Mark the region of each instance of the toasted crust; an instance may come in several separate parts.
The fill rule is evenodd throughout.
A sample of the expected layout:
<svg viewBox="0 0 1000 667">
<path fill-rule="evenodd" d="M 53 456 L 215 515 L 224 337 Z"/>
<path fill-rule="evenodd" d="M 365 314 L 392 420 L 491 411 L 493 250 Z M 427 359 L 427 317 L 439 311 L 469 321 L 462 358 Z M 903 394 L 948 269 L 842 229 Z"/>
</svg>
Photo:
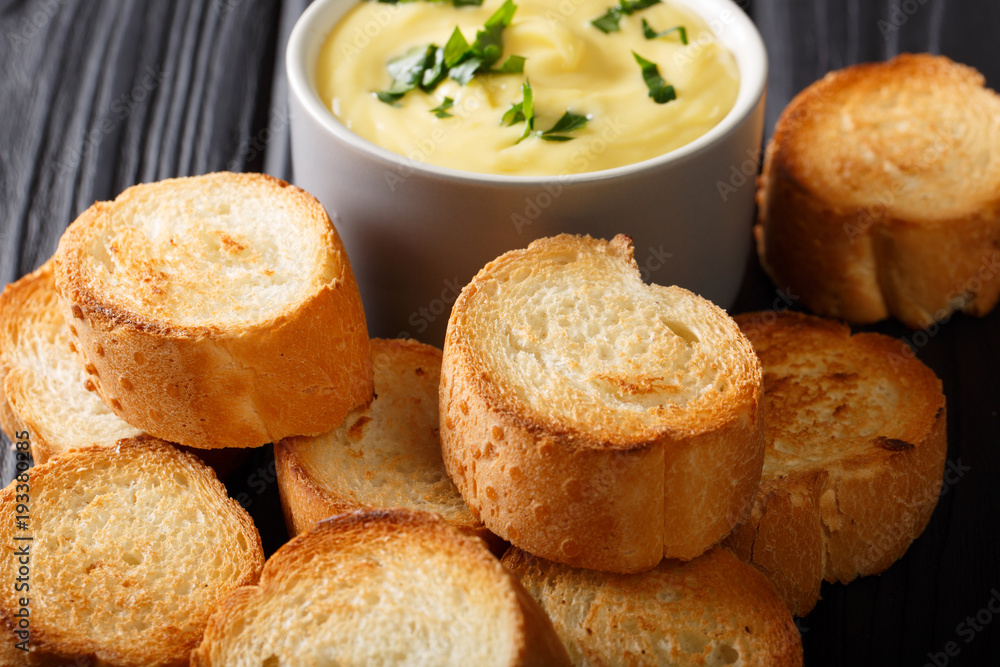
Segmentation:
<svg viewBox="0 0 1000 667">
<path fill-rule="evenodd" d="M 11 441 L 25 440 L 15 434 L 26 431 L 30 434 L 31 452 L 35 463 L 43 463 L 54 455 L 66 450 L 96 443 L 112 444 L 122 438 L 140 435 L 141 431 L 124 422 L 112 413 L 98 397 L 86 389 L 86 374 L 77 366 L 66 326 L 57 303 L 51 259 L 34 272 L 7 286 L 0 297 L 0 425 Z"/>
<path fill-rule="evenodd" d="M 486 266 L 463 290 L 452 311 L 444 351 L 440 397 L 442 450 L 446 467 L 466 501 L 490 530 L 531 553 L 580 567 L 629 573 L 651 568 L 665 556 L 690 560 L 724 537 L 749 512 L 763 459 L 760 367 L 749 343 L 724 311 L 680 288 L 644 285 L 633 260 L 631 240 L 621 235 L 611 242 L 564 235 L 534 242 L 527 249 L 509 252 Z M 558 292 L 566 304 L 586 304 L 589 290 L 606 290 L 610 300 L 565 317 L 548 315 L 550 325 L 530 323 L 539 311 L 511 291 L 523 284 L 532 293 Z M 609 341 L 598 362 L 584 356 L 588 341 L 599 340 L 604 316 L 628 320 L 628 312 L 611 312 L 626 300 L 647 318 L 619 342 Z M 539 384 L 526 387 L 507 352 L 500 350 L 508 340 L 523 340 L 539 360 Z M 588 383 L 610 388 L 601 396 L 558 386 L 552 368 L 580 368 Z M 641 359 L 631 357 L 628 347 L 649 345 Z M 572 337 L 572 327 L 588 331 L 583 344 Z M 675 395 L 687 392 L 686 403 Z"/>
<path fill-rule="evenodd" d="M 800 635 L 783 601 L 766 578 L 719 546 L 691 561 L 664 560 L 653 570 L 636 574 L 616 574 L 576 569 L 533 556 L 512 546 L 502 560 L 549 615 L 574 664 L 581 667 L 665 665 L 679 666 L 738 664 L 747 667 L 791 667 L 803 664 Z"/>
<path fill-rule="evenodd" d="M 142 431 L 126 423 L 111 411 L 93 390 L 93 385 L 76 357 L 70 335 L 58 303 L 52 264 L 50 260 L 36 271 L 7 286 L 0 298 L 0 426 L 12 442 L 28 440 L 34 463 L 39 464 L 66 451 L 93 446 L 113 447 L 120 439 L 144 435 Z M 225 479 L 243 462 L 245 449 L 228 448 L 215 450 L 197 449 L 194 453 L 215 470 L 220 479 Z"/>
<path fill-rule="evenodd" d="M 274 446 L 277 477 L 287 526 L 293 536 L 303 532 L 317 522 L 337 514 L 360 509 L 385 509 L 396 507 L 437 512 L 457 528 L 493 543 L 498 541 L 470 511 L 446 473 L 440 452 L 438 402 L 441 350 L 410 340 L 371 339 L 376 399 L 368 406 L 352 411 L 337 429 L 321 436 L 287 438 Z"/>
<path fill-rule="evenodd" d="M 764 369 L 767 450 L 761 484 L 750 520 L 735 530 L 727 542 L 740 557 L 766 572 L 796 615 L 807 615 L 819 598 L 821 580 L 848 582 L 856 577 L 882 572 L 898 559 L 925 527 L 939 498 L 947 447 L 945 401 L 938 378 L 899 340 L 871 332 L 852 335 L 848 327 L 838 322 L 790 312 L 768 313 L 741 314 L 735 318 L 758 352 Z"/>
<path fill-rule="evenodd" d="M 256 446 L 292 435 L 316 435 L 336 426 L 350 409 L 368 402 L 373 396 L 370 351 L 360 296 L 344 248 L 328 216 L 314 198 L 296 187 L 265 175 L 221 173 L 136 186 L 123 192 L 114 202 L 97 202 L 72 224 L 61 239 L 56 259 L 56 286 L 81 361 L 105 402 L 124 420 L 158 437 L 199 448 Z M 196 224 L 187 206 L 172 201 L 209 191 L 227 206 L 243 197 L 253 197 L 268 206 L 294 213 L 297 233 L 315 239 L 316 256 L 312 272 L 295 278 L 302 283 L 293 300 L 269 304 L 262 314 L 241 320 L 230 312 L 238 309 L 221 280 L 216 293 L 198 296 L 209 311 L 227 314 L 216 323 L 210 315 L 192 324 L 178 315 L 173 275 L 183 270 L 166 260 L 153 259 L 140 266 L 135 258 L 147 250 L 144 234 L 129 227 L 132 217 L 155 209 L 168 226 L 174 221 Z M 99 268 L 102 261 L 125 271 L 133 285 L 145 285 L 145 272 L 151 272 L 153 285 L 127 292 L 128 299 L 110 287 L 112 273 Z M 235 259 L 266 275 L 270 269 L 266 261 L 255 259 L 252 237 L 244 243 L 230 242 Z"/>
<path fill-rule="evenodd" d="M 946 319 L 956 310 L 980 316 L 990 312 L 1000 296 L 1000 159 L 1000 96 L 984 87 L 984 78 L 973 69 L 938 56 L 903 54 L 888 62 L 853 66 L 827 75 L 800 93 L 782 113 L 766 153 L 758 194 L 759 220 L 755 233 L 762 264 L 779 287 L 791 289 L 812 311 L 856 323 L 870 323 L 891 316 L 916 329 Z"/>
<path fill-rule="evenodd" d="M 61 664 L 78 659 L 104 665 L 187 665 L 190 651 L 198 645 L 211 611 L 233 589 L 256 582 L 264 563 L 259 535 L 250 517 L 227 493 L 212 471 L 194 456 L 160 441 L 146 437 L 122 440 L 116 448 L 94 448 L 69 451 L 29 470 L 27 484 L 17 480 L 0 492 L 0 507 L 10 517 L 28 485 L 28 530 L 17 529 L 13 520 L 0 525 L 7 561 L 17 563 L 16 549 L 26 546 L 30 553 L 30 651 L 27 664 Z M 9 638 L 20 604 L 15 587 L 16 567 L 1 568 L 0 623 Z M 30 543 L 15 539 L 30 534 Z"/>
<path fill-rule="evenodd" d="M 475 539 L 430 513 L 396 509 L 351 512 L 319 522 L 280 548 L 267 563 L 258 585 L 236 591 L 219 608 L 210 621 L 201 646 L 191 655 L 193 666 L 269 664 L 267 658 L 282 664 L 313 664 L 320 657 L 352 664 L 433 664 L 567 665 L 569 660 L 547 617 L 514 577 Z"/>
</svg>

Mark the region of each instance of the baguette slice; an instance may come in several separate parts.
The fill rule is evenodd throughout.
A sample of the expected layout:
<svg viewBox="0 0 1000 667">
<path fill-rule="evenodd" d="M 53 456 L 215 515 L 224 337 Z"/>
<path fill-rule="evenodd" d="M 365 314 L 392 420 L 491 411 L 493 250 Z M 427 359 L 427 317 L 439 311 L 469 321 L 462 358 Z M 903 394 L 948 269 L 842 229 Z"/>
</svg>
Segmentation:
<svg viewBox="0 0 1000 667">
<path fill-rule="evenodd" d="M 1000 95 L 984 87 L 984 77 L 975 70 L 940 56 L 904 54 L 884 63 L 858 65 L 834 72 L 802 91 L 781 114 L 766 153 L 758 195 L 759 223 L 755 229 L 761 263 L 778 286 L 801 296 L 802 303 L 818 314 L 837 317 L 853 323 L 870 323 L 892 316 L 913 328 L 924 328 L 958 310 L 981 316 L 991 311 L 1000 296 L 1000 162 L 993 157 L 1000 151 Z"/>
<path fill-rule="evenodd" d="M 336 514 L 359 509 L 384 509 L 396 507 L 435 512 L 463 531 L 483 538 L 489 543 L 496 541 L 469 509 L 444 469 L 439 436 L 438 391 L 441 361 L 441 350 L 410 340 L 373 339 L 371 343 L 375 382 L 376 397 L 370 405 L 351 412 L 338 428 L 321 436 L 288 438 L 274 446 L 278 484 L 289 532 L 293 535 L 303 532 L 315 523 Z"/>
<path fill-rule="evenodd" d="M 742 314 L 735 318 L 755 346 L 764 368 L 767 449 L 761 483 L 750 519 L 726 541 L 736 554 L 766 572 L 795 615 L 806 616 L 819 599 L 821 580 L 848 582 L 856 577 L 882 572 L 898 559 L 925 527 L 939 498 L 947 447 L 945 401 L 938 378 L 899 340 L 871 332 L 851 335 L 848 327 L 838 322 L 792 312 Z"/>
<path fill-rule="evenodd" d="M 265 175 L 221 173 L 134 186 L 113 201 L 95 203 L 65 231 L 56 256 L 56 286 L 81 361 L 102 398 L 125 421 L 163 439 L 195 447 L 252 447 L 293 435 L 315 435 L 334 428 L 350 410 L 372 399 L 372 378 L 369 345 L 359 293 L 343 245 L 322 206 L 306 192 Z"/>
<path fill-rule="evenodd" d="M 34 272 L 7 286 L 0 297 L 0 422 L 7 437 L 16 442 L 16 432 L 28 431 L 31 435 L 31 452 L 36 465 L 61 452 L 98 443 L 112 445 L 120 439 L 140 435 L 141 431 L 118 418 L 96 394 L 86 389 L 94 386 L 74 355 L 68 329 L 58 306 L 51 259 Z"/>
<path fill-rule="evenodd" d="M 478 540 L 461 532 L 436 515 L 404 509 L 351 512 L 320 522 L 279 549 L 266 564 L 259 585 L 238 590 L 213 614 L 201 645 L 192 655 L 193 666 L 256 667 L 262 665 L 493 665 L 569 665 L 568 658 L 549 621 L 535 602 Z"/>
<path fill-rule="evenodd" d="M 487 265 L 463 290 L 451 313 L 444 352 L 440 398 L 442 451 L 447 469 L 468 504 L 491 531 L 531 553 L 578 567 L 623 572 L 649 570 L 665 556 L 691 560 L 725 537 L 749 512 L 764 458 L 760 365 L 748 341 L 722 309 L 682 288 L 643 284 L 634 260 L 631 239 L 621 234 L 611 241 L 563 235 L 533 242 L 527 249 L 509 252 Z"/>
<path fill-rule="evenodd" d="M 28 431 L 32 459 L 38 465 L 63 452 L 95 445 L 112 448 L 121 439 L 143 435 L 142 431 L 122 421 L 94 392 L 95 386 L 77 360 L 69 332 L 58 303 L 51 259 L 34 272 L 7 286 L 0 298 L 0 426 L 12 442 L 18 441 L 17 433 Z M 237 469 L 244 459 L 245 448 L 209 449 L 194 450 L 196 455 L 213 468 L 220 479 L 225 479 Z"/>
<path fill-rule="evenodd" d="M 0 570 L 0 620 L 9 641 L 20 597 L 30 597 L 30 664 L 62 664 L 73 661 L 122 666 L 187 665 L 190 651 L 198 645 L 210 613 L 231 590 L 257 581 L 264 562 L 259 535 L 249 515 L 232 499 L 210 469 L 193 456 L 149 437 L 123 440 L 116 449 L 95 448 L 70 451 L 34 468 L 0 492 L 0 511 L 9 519 L 0 523 L 5 565 Z M 17 548 L 29 548 L 29 594 L 15 592 Z M 28 514 L 27 530 L 20 529 L 13 520 L 14 514 Z M 17 508 L 28 492 L 27 513 Z"/>
<path fill-rule="evenodd" d="M 636 574 L 618 574 L 577 569 L 542 559 L 513 547 L 505 555 L 501 563 L 516 575 L 549 616 L 576 667 L 735 665 L 743 667 L 801 667 L 803 659 L 800 635 L 783 601 L 765 577 L 719 546 L 691 561 L 664 560 L 653 570 Z"/>
</svg>

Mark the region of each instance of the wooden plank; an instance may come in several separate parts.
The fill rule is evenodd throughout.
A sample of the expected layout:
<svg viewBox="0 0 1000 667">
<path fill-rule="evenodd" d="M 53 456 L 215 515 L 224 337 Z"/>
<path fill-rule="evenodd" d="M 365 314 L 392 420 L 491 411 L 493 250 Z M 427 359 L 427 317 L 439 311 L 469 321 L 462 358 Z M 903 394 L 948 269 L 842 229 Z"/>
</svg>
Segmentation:
<svg viewBox="0 0 1000 667">
<path fill-rule="evenodd" d="M 35 0 L 28 2 L 0 2 L 0 258 L 0 277 L 5 283 L 27 273 L 51 255 L 65 226 L 94 200 L 111 198 L 132 183 L 221 169 L 261 170 L 289 179 L 287 96 L 283 57 L 288 31 L 309 0 L 114 0 Z M 1000 665 L 1000 617 L 971 634 L 976 616 L 1000 587 L 1000 485 L 995 482 L 1000 464 L 1000 313 L 982 320 L 959 316 L 925 340 L 891 322 L 868 328 L 913 341 L 918 355 L 941 376 L 949 403 L 949 460 L 956 470 L 927 529 L 902 560 L 880 576 L 823 588 L 824 601 L 801 623 L 808 665 L 934 665 L 951 640 L 961 652 L 947 664 Z M 994 36 L 1000 26 L 1000 2 L 944 0 L 757 0 L 744 3 L 762 31 L 771 59 L 766 132 L 793 95 L 826 72 L 858 61 L 883 59 L 904 50 L 941 52 L 979 68 L 993 87 L 1000 87 L 1000 59 L 995 58 Z M 270 448 L 262 448 L 235 474 L 230 492 L 244 501 L 260 528 L 269 553 L 287 539 L 281 519 Z M 784 306 L 779 294 L 752 258 L 735 312 Z M 11 456 L 0 457 L 0 479 L 12 478 Z"/>
</svg>

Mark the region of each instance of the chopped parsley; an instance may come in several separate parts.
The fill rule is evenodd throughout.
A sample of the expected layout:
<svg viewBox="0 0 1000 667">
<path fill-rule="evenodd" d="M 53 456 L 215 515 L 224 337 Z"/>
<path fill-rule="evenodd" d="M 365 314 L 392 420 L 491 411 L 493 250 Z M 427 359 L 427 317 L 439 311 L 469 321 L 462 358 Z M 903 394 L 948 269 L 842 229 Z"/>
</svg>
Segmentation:
<svg viewBox="0 0 1000 667">
<path fill-rule="evenodd" d="M 567 110 L 559 120 L 548 130 L 538 131 L 534 129 L 536 119 L 533 100 L 533 91 L 529 80 L 522 85 L 523 100 L 515 104 L 504 114 L 501 124 L 511 126 L 519 122 L 525 122 L 525 129 L 517 144 L 532 135 L 547 141 L 562 142 L 568 141 L 574 138 L 565 134 L 584 127 L 588 121 L 588 117 L 572 113 Z"/>
<path fill-rule="evenodd" d="M 642 21 L 643 34 L 647 40 L 655 39 L 666 36 L 677 31 L 681 44 L 688 45 L 687 29 L 683 26 L 678 25 L 663 31 L 659 32 L 652 28 L 644 17 Z"/>
<path fill-rule="evenodd" d="M 661 2 L 661 0 L 622 0 L 619 4 L 608 9 L 606 13 L 600 17 L 591 21 L 591 24 L 600 30 L 605 33 L 617 32 L 620 30 L 619 21 L 623 15 L 630 15 L 636 12 Z"/>
<path fill-rule="evenodd" d="M 477 32 L 476 40 L 470 45 L 456 26 L 444 48 L 432 44 L 412 49 L 402 56 L 391 61 L 387 67 L 393 81 L 389 88 L 375 93 L 379 100 L 394 105 L 409 91 L 419 88 L 425 92 L 431 92 L 448 76 L 464 86 L 477 74 L 523 73 L 525 57 L 510 55 L 498 69 L 492 67 L 499 61 L 503 48 L 503 32 L 510 24 L 517 8 L 512 0 L 507 0 L 486 22 L 483 29 Z M 482 3 L 469 0 L 454 0 L 456 6 Z"/>
<path fill-rule="evenodd" d="M 438 106 L 429 110 L 432 114 L 433 112 L 437 118 L 447 118 L 452 117 L 452 114 L 447 111 L 454 106 L 454 100 L 450 97 L 446 96 L 441 104 Z"/>
<path fill-rule="evenodd" d="M 649 96 L 658 104 L 663 104 L 672 100 L 676 99 L 676 91 L 672 85 L 668 85 L 660 75 L 656 64 L 644 58 L 633 51 L 633 55 L 641 69 L 643 78 L 649 91 Z"/>
</svg>

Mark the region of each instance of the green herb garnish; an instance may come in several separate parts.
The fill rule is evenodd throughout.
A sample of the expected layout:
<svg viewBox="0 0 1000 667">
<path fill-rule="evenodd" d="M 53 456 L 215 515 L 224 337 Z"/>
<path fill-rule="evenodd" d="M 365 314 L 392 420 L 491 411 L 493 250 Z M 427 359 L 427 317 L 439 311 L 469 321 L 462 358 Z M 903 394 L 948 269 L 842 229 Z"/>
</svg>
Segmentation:
<svg viewBox="0 0 1000 667">
<path fill-rule="evenodd" d="M 443 62 L 443 55 L 440 48 L 432 45 L 417 47 L 389 62 L 387 68 L 394 82 L 389 89 L 375 93 L 379 100 L 393 105 L 408 92 L 418 87 L 428 92 L 434 89 L 444 77 Z"/>
<path fill-rule="evenodd" d="M 642 75 L 649 91 L 649 95 L 656 103 L 662 104 L 670 101 L 676 99 L 676 93 L 674 87 L 667 84 L 663 78 L 659 74 L 657 65 L 641 56 L 633 51 L 633 55 L 636 61 L 641 66 Z"/>
<path fill-rule="evenodd" d="M 679 25 L 663 31 L 659 32 L 652 28 L 644 17 L 642 21 L 643 34 L 647 40 L 655 39 L 666 36 L 676 31 L 682 44 L 689 45 L 686 28 Z"/>
<path fill-rule="evenodd" d="M 458 27 L 456 27 L 449 39 L 444 48 L 444 55 L 445 63 L 448 68 L 452 68 L 464 58 L 470 47 Z"/>
<path fill-rule="evenodd" d="M 525 129 L 522 135 L 516 143 L 519 143 L 532 134 L 534 127 L 535 117 L 533 103 L 533 91 L 529 79 L 522 86 L 523 101 L 515 104 L 503 116 L 501 122 L 507 126 L 511 126 L 519 122 L 525 122 Z"/>
<path fill-rule="evenodd" d="M 549 141 L 568 141 L 574 137 L 564 136 L 555 133 L 569 132 L 583 128 L 587 123 L 589 119 L 585 116 L 574 114 L 567 110 L 554 126 L 548 130 L 541 133 L 541 139 Z"/>
<path fill-rule="evenodd" d="M 661 2 L 661 0 L 621 0 L 619 5 L 609 8 L 605 14 L 591 21 L 592 24 L 604 33 L 618 32 L 620 30 L 619 21 L 623 15 L 630 15 L 636 12 Z"/>
<path fill-rule="evenodd" d="M 534 135 L 544 140 L 560 142 L 568 141 L 574 138 L 561 133 L 570 132 L 584 127 L 588 121 L 588 117 L 572 113 L 567 110 L 561 118 L 548 130 L 540 131 L 534 131 L 536 117 L 534 112 L 533 93 L 530 81 L 526 81 L 522 86 L 523 101 L 515 104 L 504 114 L 501 123 L 510 127 L 519 122 L 525 122 L 525 130 L 516 143 L 519 143 L 530 136 Z"/>
<path fill-rule="evenodd" d="M 502 74 L 511 73 L 523 73 L 525 60 L 523 56 L 511 55 L 504 62 L 501 66 L 502 67 L 491 70 L 491 73 L 498 73 Z"/>
<path fill-rule="evenodd" d="M 450 97 L 446 96 L 441 104 L 436 107 L 429 110 L 430 112 L 435 114 L 437 118 L 448 118 L 453 116 L 448 112 L 454 105 L 454 100 Z"/>
<path fill-rule="evenodd" d="M 509 26 L 518 7 L 510 0 L 506 0 L 486 22 L 483 29 L 477 32 L 476 40 L 470 45 L 457 26 L 443 48 L 433 44 L 413 49 L 402 56 L 391 61 L 387 66 L 393 82 L 389 89 L 375 93 L 379 100 L 393 105 L 408 92 L 418 87 L 425 92 L 432 92 L 445 78 L 449 77 L 465 86 L 475 75 L 493 73 L 502 74 L 523 72 L 525 58 L 514 55 L 508 57 L 498 69 L 492 69 L 493 65 L 500 60 L 503 48 L 502 36 L 505 28 Z M 457 4 L 482 4 L 471 0 L 453 0 Z M 398 2 L 413 0 L 394 0 Z"/>
</svg>

